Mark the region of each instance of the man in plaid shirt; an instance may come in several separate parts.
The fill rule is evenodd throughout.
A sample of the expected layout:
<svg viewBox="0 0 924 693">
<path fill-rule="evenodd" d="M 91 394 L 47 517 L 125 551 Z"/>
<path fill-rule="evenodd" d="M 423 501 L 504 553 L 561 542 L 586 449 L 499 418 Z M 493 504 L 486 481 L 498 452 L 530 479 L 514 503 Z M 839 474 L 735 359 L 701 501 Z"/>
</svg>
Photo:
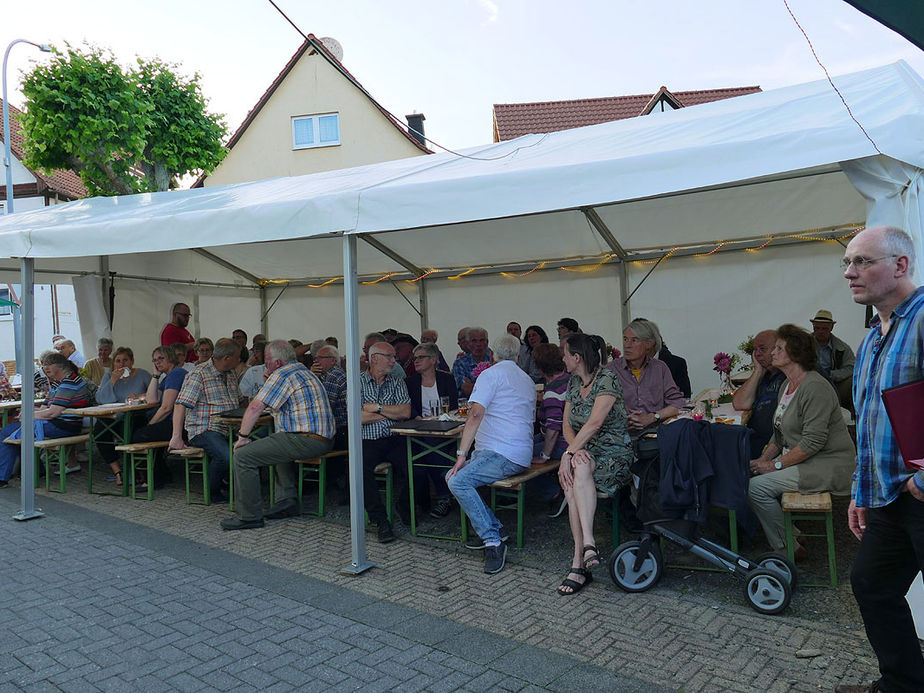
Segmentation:
<svg viewBox="0 0 924 693">
<path fill-rule="evenodd" d="M 853 389 L 857 420 L 858 461 L 848 513 L 848 527 L 861 542 L 851 573 L 852 587 L 864 621 L 868 638 L 878 658 L 881 678 L 870 685 L 837 685 L 835 693 L 896 692 L 924 691 L 924 662 L 911 611 L 904 596 L 924 564 L 924 471 L 912 472 L 906 468 L 881 397 L 882 390 L 920 380 L 924 375 L 924 287 L 916 287 L 913 280 L 915 257 L 913 241 L 904 231 L 891 227 L 873 227 L 860 232 L 847 246 L 843 262 L 854 302 L 877 309 L 868 333 L 857 352 Z"/>
<path fill-rule="evenodd" d="M 214 415 L 239 407 L 240 397 L 237 377 L 233 369 L 240 361 L 240 346 L 229 338 L 222 338 L 215 343 L 212 359 L 187 375 L 174 405 L 173 434 L 169 444 L 169 450 L 185 449 L 184 430 L 191 446 L 203 448 L 209 457 L 209 478 L 212 502 L 223 502 L 227 500 L 221 492 L 222 481 L 227 479 L 229 468 L 229 452 L 226 426 L 216 419 Z"/>
<path fill-rule="evenodd" d="M 234 467 L 237 517 L 226 518 L 219 523 L 224 530 L 242 530 L 264 526 L 264 519 L 278 519 L 298 515 L 295 460 L 316 458 L 331 450 L 336 426 L 325 389 L 320 380 L 306 367 L 298 361 L 293 347 L 287 341 L 277 340 L 268 343 L 265 348 L 266 381 L 249 405 L 242 420 L 238 439 L 235 444 Z M 274 464 L 276 472 L 276 505 L 263 513 L 259 469 Z M 273 411 L 275 432 L 267 437 L 255 439 L 250 436 L 265 407 Z"/>
</svg>

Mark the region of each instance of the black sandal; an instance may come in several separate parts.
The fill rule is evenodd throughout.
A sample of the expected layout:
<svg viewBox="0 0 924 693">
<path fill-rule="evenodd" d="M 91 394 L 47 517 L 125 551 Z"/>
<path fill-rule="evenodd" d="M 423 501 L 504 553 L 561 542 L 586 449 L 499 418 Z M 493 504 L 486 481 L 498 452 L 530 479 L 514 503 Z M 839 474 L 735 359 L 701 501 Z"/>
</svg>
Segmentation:
<svg viewBox="0 0 924 693">
<path fill-rule="evenodd" d="M 582 553 L 582 557 L 585 556 L 589 552 L 592 554 L 588 557 L 584 557 L 584 569 L 589 570 L 600 565 L 600 555 L 597 549 L 594 545 L 584 545 Z"/>
<path fill-rule="evenodd" d="M 593 575 L 588 570 L 581 568 L 570 568 L 568 575 L 574 574 L 583 576 L 585 578 L 583 584 L 566 577 L 557 589 L 559 596 L 568 596 L 576 594 L 593 581 Z M 571 592 L 563 591 L 563 588 L 570 588 Z"/>
</svg>

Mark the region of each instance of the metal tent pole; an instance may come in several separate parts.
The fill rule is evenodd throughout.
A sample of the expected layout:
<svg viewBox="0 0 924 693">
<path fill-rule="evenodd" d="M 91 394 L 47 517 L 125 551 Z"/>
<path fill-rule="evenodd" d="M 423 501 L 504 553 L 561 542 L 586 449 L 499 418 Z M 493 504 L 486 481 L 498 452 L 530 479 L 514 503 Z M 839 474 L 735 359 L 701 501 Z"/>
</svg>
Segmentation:
<svg viewBox="0 0 924 693">
<path fill-rule="evenodd" d="M 359 356 L 361 346 L 358 321 L 358 286 L 356 237 L 344 235 L 343 240 L 343 263 L 346 342 L 344 353 L 347 367 L 347 398 L 350 496 L 351 507 L 350 520 L 352 546 L 352 562 L 340 570 L 344 574 L 358 575 L 376 565 L 367 559 L 365 540 L 365 521 L 363 487 L 363 469 L 361 423 L 361 398 Z"/>
<path fill-rule="evenodd" d="M 21 510 L 12 518 L 23 521 L 44 516 L 41 510 L 34 507 L 35 496 L 34 489 L 35 472 L 34 427 L 34 364 L 34 258 L 22 258 L 21 263 L 21 304 L 22 326 L 22 360 L 23 364 L 21 398 L 23 404 L 21 410 Z"/>
</svg>

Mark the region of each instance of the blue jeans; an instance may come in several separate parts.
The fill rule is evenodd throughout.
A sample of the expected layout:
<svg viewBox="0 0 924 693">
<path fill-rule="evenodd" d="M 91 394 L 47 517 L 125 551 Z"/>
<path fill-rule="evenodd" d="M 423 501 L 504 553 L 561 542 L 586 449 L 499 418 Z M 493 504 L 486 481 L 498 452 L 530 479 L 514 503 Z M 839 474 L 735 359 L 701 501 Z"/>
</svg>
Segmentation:
<svg viewBox="0 0 924 693">
<path fill-rule="evenodd" d="M 524 467 L 514 463 L 498 453 L 487 450 L 480 450 L 473 453 L 467 464 L 452 477 L 447 479 L 448 487 L 457 500 L 461 508 L 470 519 L 475 532 L 489 545 L 500 544 L 500 531 L 502 525 L 480 497 L 476 488 L 524 472 Z"/>
<path fill-rule="evenodd" d="M 189 442 L 191 446 L 203 448 L 209 457 L 209 481 L 213 496 L 222 497 L 221 488 L 222 479 L 227 479 L 229 470 L 229 441 L 227 435 L 208 430 L 191 438 Z"/>
<path fill-rule="evenodd" d="M 18 445 L 0 443 L 0 481 L 8 481 L 11 475 L 16 463 L 20 456 L 20 446 Z M 79 434 L 79 431 L 61 429 L 51 421 L 39 421 L 44 428 L 44 438 L 49 439 L 66 437 Z M 7 425 L 0 430 L 0 442 L 22 427 L 19 421 Z"/>
</svg>

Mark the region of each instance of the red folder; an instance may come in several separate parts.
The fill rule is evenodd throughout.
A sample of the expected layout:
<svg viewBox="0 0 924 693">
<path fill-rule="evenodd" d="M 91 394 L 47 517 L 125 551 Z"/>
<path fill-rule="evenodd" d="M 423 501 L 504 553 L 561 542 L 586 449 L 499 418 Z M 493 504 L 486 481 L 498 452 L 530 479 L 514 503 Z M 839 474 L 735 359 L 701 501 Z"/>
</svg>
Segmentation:
<svg viewBox="0 0 924 693">
<path fill-rule="evenodd" d="M 901 454 L 909 471 L 919 471 L 924 469 L 924 463 L 909 464 L 909 460 L 922 460 L 924 456 L 924 379 L 882 390 L 882 398 Z"/>
</svg>

